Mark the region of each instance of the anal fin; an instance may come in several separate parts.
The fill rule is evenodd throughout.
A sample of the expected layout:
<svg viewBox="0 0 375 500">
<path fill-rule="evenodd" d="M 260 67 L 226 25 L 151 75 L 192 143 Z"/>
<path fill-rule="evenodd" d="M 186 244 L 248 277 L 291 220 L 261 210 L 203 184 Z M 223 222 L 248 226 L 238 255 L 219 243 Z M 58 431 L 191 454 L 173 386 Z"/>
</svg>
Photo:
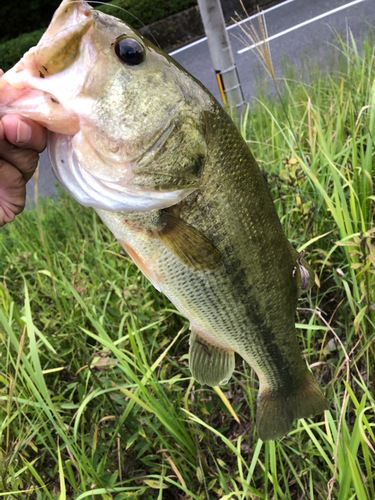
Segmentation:
<svg viewBox="0 0 375 500">
<path fill-rule="evenodd" d="M 230 378 L 234 369 L 235 363 L 235 356 L 233 350 L 222 348 L 211 343 L 198 334 L 192 329 L 190 338 L 189 361 L 189 365 L 192 375 L 197 382 L 211 386 L 216 386 L 226 384 Z"/>
</svg>

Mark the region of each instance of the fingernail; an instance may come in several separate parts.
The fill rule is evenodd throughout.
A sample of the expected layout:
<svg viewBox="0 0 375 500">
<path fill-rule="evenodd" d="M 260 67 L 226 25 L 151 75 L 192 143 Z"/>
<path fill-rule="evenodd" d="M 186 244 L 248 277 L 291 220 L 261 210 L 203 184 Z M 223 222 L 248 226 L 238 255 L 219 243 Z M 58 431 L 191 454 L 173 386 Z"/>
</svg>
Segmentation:
<svg viewBox="0 0 375 500">
<path fill-rule="evenodd" d="M 22 121 L 19 121 L 17 127 L 17 135 L 16 142 L 21 144 L 25 143 L 29 141 L 31 137 L 31 127 Z"/>
</svg>

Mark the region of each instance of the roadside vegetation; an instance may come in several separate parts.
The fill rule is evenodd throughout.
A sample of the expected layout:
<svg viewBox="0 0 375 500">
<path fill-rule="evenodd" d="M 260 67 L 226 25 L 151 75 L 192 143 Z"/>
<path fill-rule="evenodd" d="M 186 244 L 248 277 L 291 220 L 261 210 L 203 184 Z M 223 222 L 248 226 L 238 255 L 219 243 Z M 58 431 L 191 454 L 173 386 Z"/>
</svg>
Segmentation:
<svg viewBox="0 0 375 500">
<path fill-rule="evenodd" d="M 286 66 L 280 86 L 281 99 L 260 94 L 246 114 L 240 129 L 268 179 L 286 235 L 316 269 L 316 285 L 309 296 L 301 298 L 296 318 L 302 354 L 325 392 L 330 410 L 313 419 L 300 419 L 287 437 L 267 444 L 257 439 L 254 421 L 258 383 L 253 371 L 238 357 L 234 377 L 219 391 L 193 382 L 188 367 L 188 323 L 162 295 L 143 277 L 92 210 L 81 207 L 63 192 L 58 200 L 43 200 L 0 232 L 0 498 L 55 500 L 76 499 L 248 499 L 373 500 L 375 496 L 375 349 L 375 232 L 374 221 L 375 93 L 375 61 L 372 39 L 365 42 L 360 53 L 353 40 L 346 44 L 340 40 L 330 70 L 324 74 L 306 60 L 302 79 Z"/>
<path fill-rule="evenodd" d="M 134 29 L 138 29 L 144 26 L 165 18 L 168 16 L 187 9 L 197 4 L 197 0 L 170 0 L 167 2 L 156 2 L 153 0 L 112 0 L 104 5 L 95 8 L 107 14 L 112 15 L 121 19 L 132 26 Z"/>
</svg>

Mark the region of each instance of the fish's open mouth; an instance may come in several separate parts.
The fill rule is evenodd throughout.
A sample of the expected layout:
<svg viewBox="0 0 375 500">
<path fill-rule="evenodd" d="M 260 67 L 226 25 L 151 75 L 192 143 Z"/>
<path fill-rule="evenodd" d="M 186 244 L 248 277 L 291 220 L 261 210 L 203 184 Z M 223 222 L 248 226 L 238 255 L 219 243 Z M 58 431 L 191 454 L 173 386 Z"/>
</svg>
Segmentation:
<svg viewBox="0 0 375 500">
<path fill-rule="evenodd" d="M 153 182 L 153 166 L 160 149 L 165 156 L 172 149 L 165 146 L 179 119 L 177 109 L 184 101 L 171 75 L 168 82 L 172 88 L 169 99 L 163 97 L 168 90 L 166 73 L 156 70 L 150 77 L 147 71 L 132 72 L 117 58 L 113 45 L 118 38 L 130 36 L 141 46 L 142 38 L 129 27 L 117 19 L 94 10 L 83 0 L 76 1 L 64 0 L 56 12 L 50 25 L 36 47 L 30 49 L 18 63 L 0 78 L 0 116 L 7 113 L 18 113 L 45 126 L 49 132 L 48 150 L 55 175 L 79 203 L 99 209 L 115 211 L 144 211 L 166 208 L 179 202 L 195 189 L 189 179 L 185 184 L 183 174 L 174 176 L 159 169 Z M 154 95 L 152 102 L 145 99 L 151 80 L 158 90 Z M 154 118 L 153 112 L 160 113 Z"/>
<path fill-rule="evenodd" d="M 32 47 L 15 66 L 5 73 L 0 79 L 0 116 L 9 113 L 17 113 L 34 120 L 52 131 L 73 135 L 79 131 L 79 120 L 76 111 L 70 108 L 69 103 L 80 93 L 85 81 L 84 68 L 90 68 L 95 62 L 96 55 L 90 40 L 95 17 L 90 6 L 84 1 L 69 3 L 68 1 L 60 5 L 54 15 L 53 20 L 36 47 Z"/>
</svg>

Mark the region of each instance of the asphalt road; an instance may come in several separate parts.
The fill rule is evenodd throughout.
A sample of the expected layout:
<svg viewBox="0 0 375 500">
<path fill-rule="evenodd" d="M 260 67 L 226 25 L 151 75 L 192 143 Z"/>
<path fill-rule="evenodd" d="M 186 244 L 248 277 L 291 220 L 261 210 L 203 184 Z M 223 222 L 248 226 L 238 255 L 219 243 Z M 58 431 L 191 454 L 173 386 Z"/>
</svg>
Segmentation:
<svg viewBox="0 0 375 500">
<path fill-rule="evenodd" d="M 309 55 L 310 59 L 325 69 L 329 57 L 334 55 L 335 31 L 345 40 L 349 38 L 349 29 L 359 45 L 375 24 L 375 0 L 287 0 L 282 3 L 265 10 L 265 15 L 274 70 L 277 78 L 281 76 L 283 56 L 298 69 L 304 56 Z M 220 100 L 220 95 L 214 70 L 210 57 L 207 42 L 204 38 L 170 53 L 176 60 L 198 79 Z M 240 28 L 235 25 L 229 28 L 230 38 L 245 98 L 248 102 L 256 95 L 255 82 L 255 75 L 260 65 L 253 51 L 248 49 L 234 36 L 240 34 Z M 38 190 L 39 196 L 53 196 L 55 192 L 55 181 L 49 162 L 47 152 L 41 155 L 39 170 Z M 34 201 L 35 183 L 33 179 L 27 185 L 27 194 Z"/>
</svg>

